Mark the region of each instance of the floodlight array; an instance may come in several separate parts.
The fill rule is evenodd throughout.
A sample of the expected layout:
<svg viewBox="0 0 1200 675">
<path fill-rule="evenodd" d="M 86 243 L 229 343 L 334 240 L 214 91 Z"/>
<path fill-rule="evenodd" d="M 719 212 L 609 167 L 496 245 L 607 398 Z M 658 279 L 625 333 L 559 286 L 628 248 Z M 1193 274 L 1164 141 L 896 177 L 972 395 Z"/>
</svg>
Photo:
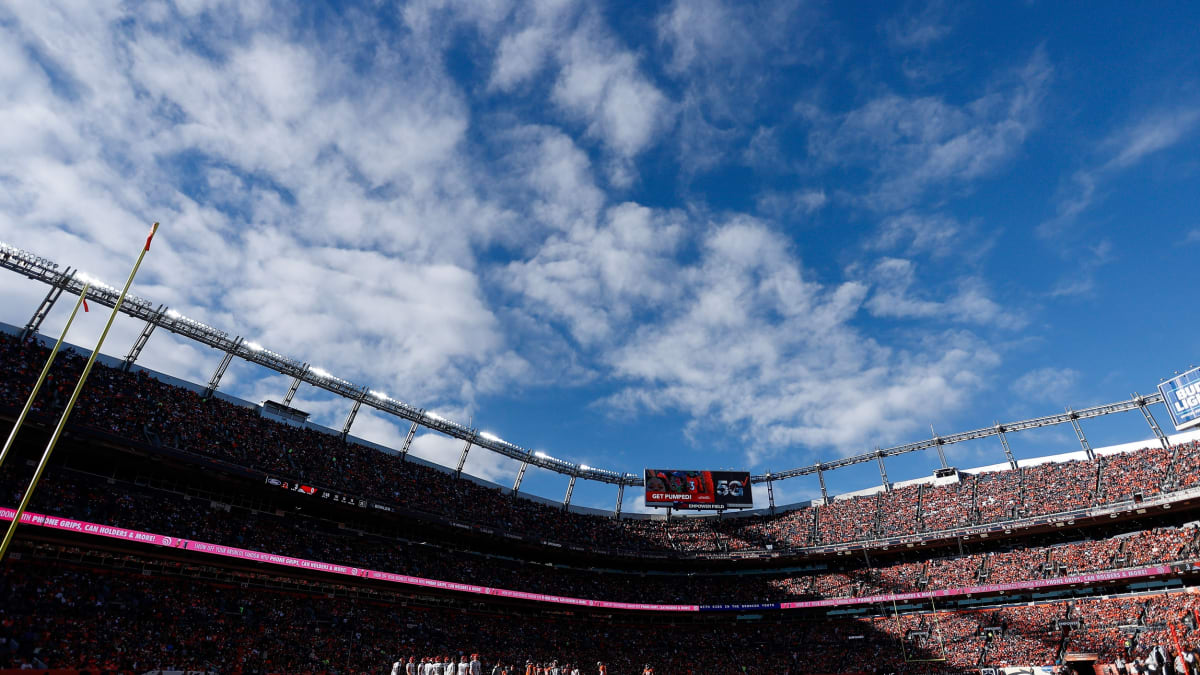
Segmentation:
<svg viewBox="0 0 1200 675">
<path fill-rule="evenodd" d="M 226 333 L 204 323 L 187 317 L 172 309 L 169 309 L 164 312 L 164 321 L 176 322 L 178 330 L 170 329 L 174 332 L 182 334 L 188 332 L 196 332 L 204 334 L 215 340 L 224 340 L 228 337 Z"/>
<path fill-rule="evenodd" d="M 10 245 L 0 240 L 0 257 L 17 261 L 29 266 L 50 270 L 57 270 L 58 264 L 50 260 Z"/>
<path fill-rule="evenodd" d="M 314 375 L 327 381 L 349 387 L 354 387 L 355 385 L 341 378 L 334 376 L 324 369 L 315 367 L 310 367 L 309 371 Z"/>
</svg>

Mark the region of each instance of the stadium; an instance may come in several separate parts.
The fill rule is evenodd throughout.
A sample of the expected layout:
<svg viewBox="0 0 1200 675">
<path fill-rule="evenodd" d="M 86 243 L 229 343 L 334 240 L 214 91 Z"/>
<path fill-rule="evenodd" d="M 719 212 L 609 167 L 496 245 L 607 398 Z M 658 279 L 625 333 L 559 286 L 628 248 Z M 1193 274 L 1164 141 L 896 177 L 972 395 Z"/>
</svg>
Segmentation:
<svg viewBox="0 0 1200 675">
<path fill-rule="evenodd" d="M 1200 5 L 1015 2 L 735 0 L 11 0 L 0 5 L 0 528 L 0 674 L 268 675 L 1200 675 L 1200 398 L 1193 257 L 1200 248 L 1200 52 L 1195 47 Z"/>
<path fill-rule="evenodd" d="M 1163 434 L 1150 408 L 1161 395 L 948 436 L 839 461 L 878 463 L 883 483 L 878 489 L 777 508 L 701 518 L 620 513 L 580 513 L 567 508 L 576 479 L 594 479 L 625 487 L 684 492 L 663 497 L 680 507 L 698 472 L 635 474 L 575 465 L 492 438 L 347 382 L 133 297 L 119 306 L 147 326 L 124 360 L 104 358 L 78 403 L 78 411 L 5 563 L 7 666 L 130 672 L 373 672 L 390 659 L 420 669 L 587 670 L 600 663 L 618 673 L 651 667 L 666 672 L 1023 672 L 1056 666 L 1076 672 L 1116 672 L 1117 663 L 1156 663 L 1188 651 L 1200 633 L 1200 612 L 1192 585 L 1200 572 L 1200 441 Z M 52 344 L 36 328 L 62 294 L 84 295 L 84 283 L 45 259 L 5 246 L 0 263 L 51 288 L 26 327 L 7 326 L 0 338 L 4 418 L 14 423 Z M 420 424 L 467 439 L 457 471 L 361 442 L 349 434 L 360 406 L 368 401 L 412 418 L 410 440 Z M 41 448 L 89 354 L 69 347 L 56 364 L 3 471 L 6 506 L 21 501 Z M 490 485 L 461 472 L 466 452 L 487 443 L 571 477 L 562 505 L 529 499 L 514 487 Z M 228 349 L 207 387 L 139 368 L 136 359 L 154 327 Z M 252 359 L 295 378 L 285 400 L 258 405 L 219 394 L 220 377 L 232 358 Z M 1007 432 L 1064 423 L 1076 430 L 1082 450 L 1021 464 L 1008 451 Z M 312 425 L 287 404 L 301 382 L 352 394 L 353 408 L 341 432 Z M 1123 412 L 1144 415 L 1154 437 L 1122 448 L 1092 450 L 1078 420 Z M 1001 438 L 1010 464 L 973 471 L 946 467 L 942 446 L 981 435 Z M 936 447 L 943 462 L 927 480 L 888 484 L 884 458 L 923 447 Z M 797 475 L 838 469 L 824 464 L 745 480 L 747 491 Z M 118 306 L 115 288 L 88 294 L 96 305 Z"/>
</svg>

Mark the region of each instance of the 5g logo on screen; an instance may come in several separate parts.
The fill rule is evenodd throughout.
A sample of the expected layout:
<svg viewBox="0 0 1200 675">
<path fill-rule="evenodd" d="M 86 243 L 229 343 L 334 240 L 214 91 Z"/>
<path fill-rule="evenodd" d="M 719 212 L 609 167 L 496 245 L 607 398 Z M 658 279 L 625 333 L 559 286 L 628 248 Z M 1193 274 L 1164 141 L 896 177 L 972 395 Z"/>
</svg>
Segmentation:
<svg viewBox="0 0 1200 675">
<path fill-rule="evenodd" d="M 716 495 L 724 497 L 728 496 L 733 497 L 741 497 L 743 494 L 743 485 L 742 481 L 734 480 L 718 480 L 716 487 Z"/>
</svg>

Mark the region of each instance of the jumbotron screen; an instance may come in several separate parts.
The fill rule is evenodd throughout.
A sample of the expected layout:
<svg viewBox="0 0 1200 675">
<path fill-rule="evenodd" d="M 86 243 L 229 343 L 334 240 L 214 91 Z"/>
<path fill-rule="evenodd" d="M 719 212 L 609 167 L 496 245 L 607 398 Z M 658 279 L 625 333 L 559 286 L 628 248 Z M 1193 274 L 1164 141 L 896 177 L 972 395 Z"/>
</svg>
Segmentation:
<svg viewBox="0 0 1200 675">
<path fill-rule="evenodd" d="M 753 502 L 749 471 L 706 471 L 659 469 L 645 469 L 645 502 L 647 506 L 704 507 L 717 508 L 721 507 L 738 508 L 753 507 Z"/>
</svg>

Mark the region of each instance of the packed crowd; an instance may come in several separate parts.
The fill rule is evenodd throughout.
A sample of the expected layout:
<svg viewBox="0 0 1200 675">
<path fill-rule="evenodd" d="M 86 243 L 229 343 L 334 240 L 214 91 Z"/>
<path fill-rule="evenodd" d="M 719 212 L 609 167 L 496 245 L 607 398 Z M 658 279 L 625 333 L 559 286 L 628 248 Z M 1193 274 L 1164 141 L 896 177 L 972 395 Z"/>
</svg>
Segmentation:
<svg viewBox="0 0 1200 675">
<path fill-rule="evenodd" d="M 254 510 L 228 505 L 233 499 L 197 499 L 178 493 L 53 467 L 45 475 L 30 509 L 36 512 L 276 554 L 454 582 L 600 600 L 668 604 L 751 603 L 862 596 L 893 592 L 961 588 L 983 583 L 1020 582 L 1166 562 L 1200 558 L 1199 529 L 1174 527 L 1124 533 L 1111 538 L 1037 546 L 1025 542 L 1011 549 L 955 555 L 923 553 L 919 560 L 850 558 L 844 560 L 782 570 L 653 572 L 546 564 L 503 553 L 489 553 L 426 542 L 427 536 L 407 532 L 403 520 L 384 519 L 354 523 L 352 529 L 313 514 Z M 13 464 L 0 471 L 0 507 L 18 504 L 32 468 Z"/>
<path fill-rule="evenodd" d="M 134 672 L 162 669 L 238 673 L 282 672 L 341 673 L 380 672 L 437 657 L 440 663 L 467 664 L 467 673 L 549 671 L 552 666 L 594 674 L 633 675 L 649 667 L 660 673 L 808 673 L 961 672 L 980 667 L 1050 666 L 1072 652 L 1096 653 L 1102 663 L 1137 663 L 1174 655 L 1174 646 L 1197 642 L 1196 596 L 1184 593 L 1049 602 L 957 612 L 924 611 L 856 618 L 775 616 L 756 621 L 650 622 L 638 618 L 516 613 L 512 610 L 421 607 L 398 596 L 345 597 L 322 587 L 300 592 L 264 588 L 263 578 L 236 572 L 212 581 L 199 581 L 186 568 L 140 572 L 37 559 L 6 562 L 0 570 L 0 668 L 61 668 Z M 122 567 L 138 570 L 137 560 L 126 557 Z"/>
<path fill-rule="evenodd" d="M 896 488 L 879 496 L 878 511 L 879 515 L 877 533 L 883 536 L 897 536 L 912 533 L 913 525 L 918 522 L 919 507 L 922 497 L 922 493 L 926 491 L 923 486 L 910 486 Z"/>
<path fill-rule="evenodd" d="M 1200 443 L 1182 444 L 1169 453 L 1158 447 L 1086 461 L 1051 462 L 1010 470 L 960 475 L 958 482 L 901 487 L 888 493 L 837 499 L 826 505 L 804 507 L 773 516 L 674 519 L 670 524 L 637 518 L 618 519 L 570 512 L 534 500 L 514 499 L 501 491 L 373 448 L 343 441 L 340 437 L 263 418 L 254 408 L 241 406 L 158 381 L 146 375 L 97 366 L 73 418 L 73 423 L 141 443 L 168 447 L 221 460 L 281 478 L 297 480 L 397 505 L 402 508 L 599 550 L 685 554 L 788 548 L 847 542 L 1005 520 L 1109 503 L 1196 485 L 1200 480 Z M 40 344 L 0 334 L 0 409 L 16 410 L 23 402 L 47 353 Z M 51 415 L 64 404 L 83 361 L 77 355 L 61 355 L 34 410 L 35 415 Z"/>
<path fill-rule="evenodd" d="M 922 529 L 929 531 L 944 530 L 967 526 L 974 523 L 973 515 L 975 511 L 974 500 L 974 491 L 975 481 L 962 480 L 935 488 L 922 491 L 921 510 L 920 518 Z M 970 474 L 963 474 L 964 478 Z"/>
</svg>

